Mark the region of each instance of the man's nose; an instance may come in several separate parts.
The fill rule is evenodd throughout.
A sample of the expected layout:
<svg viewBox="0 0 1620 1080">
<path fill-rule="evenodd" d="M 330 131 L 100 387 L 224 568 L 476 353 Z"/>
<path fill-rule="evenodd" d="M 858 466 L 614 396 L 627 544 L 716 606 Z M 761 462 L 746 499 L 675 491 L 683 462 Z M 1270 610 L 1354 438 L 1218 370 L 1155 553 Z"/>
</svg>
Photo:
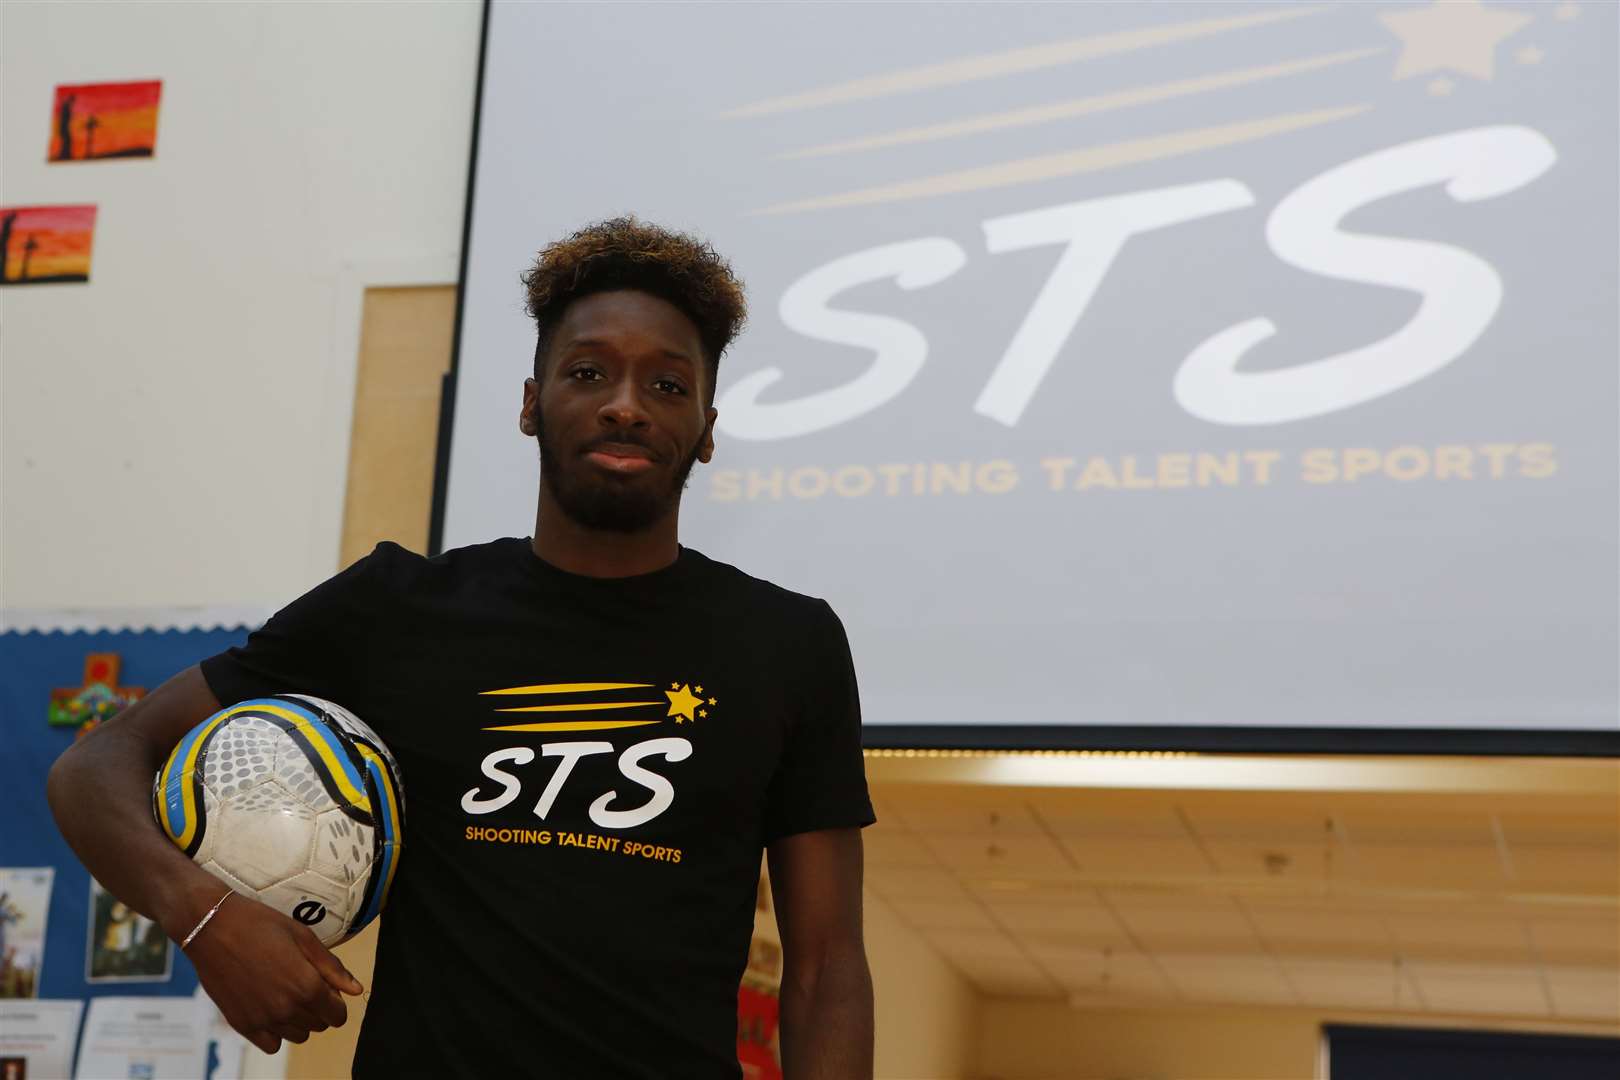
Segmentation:
<svg viewBox="0 0 1620 1080">
<path fill-rule="evenodd" d="M 605 426 L 620 427 L 646 427 L 651 421 L 640 399 L 635 386 L 629 380 L 618 382 L 599 410 L 599 419 Z"/>
</svg>

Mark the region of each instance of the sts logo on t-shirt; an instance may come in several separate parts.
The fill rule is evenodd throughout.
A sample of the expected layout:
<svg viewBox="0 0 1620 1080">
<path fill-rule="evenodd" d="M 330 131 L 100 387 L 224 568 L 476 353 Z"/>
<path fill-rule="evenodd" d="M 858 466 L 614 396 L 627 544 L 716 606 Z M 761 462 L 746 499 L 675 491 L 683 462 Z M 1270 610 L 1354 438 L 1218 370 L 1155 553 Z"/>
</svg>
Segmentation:
<svg viewBox="0 0 1620 1080">
<path fill-rule="evenodd" d="M 487 725 L 483 731 L 509 733 L 569 733 L 697 723 L 707 718 L 719 699 L 701 683 L 676 681 L 661 691 L 649 682 L 586 682 L 527 685 L 484 691 L 480 697 L 533 701 L 537 703 L 496 706 L 495 712 L 503 714 L 573 714 L 591 717 Z M 623 830 L 650 823 L 672 806 L 676 790 L 670 778 L 652 767 L 655 762 L 679 763 L 693 755 L 692 741 L 681 736 L 656 736 L 632 743 L 617 754 L 619 775 L 646 793 L 638 804 L 633 794 L 614 788 L 597 797 L 587 809 L 591 822 L 602 829 Z M 525 769 L 536 759 L 536 750 L 530 745 L 511 745 L 488 752 L 478 768 L 487 782 L 468 789 L 460 798 L 461 809 L 472 817 L 504 810 L 523 794 Z M 615 744 L 602 740 L 568 738 L 541 743 L 539 757 L 558 758 L 532 812 L 543 823 L 582 758 L 615 753 Z M 465 838 L 523 843 L 550 843 L 550 832 L 518 829 L 491 830 L 469 826 Z M 591 837 L 590 846 L 612 843 L 611 838 Z M 672 861 L 679 861 L 679 852 L 671 848 Z"/>
</svg>

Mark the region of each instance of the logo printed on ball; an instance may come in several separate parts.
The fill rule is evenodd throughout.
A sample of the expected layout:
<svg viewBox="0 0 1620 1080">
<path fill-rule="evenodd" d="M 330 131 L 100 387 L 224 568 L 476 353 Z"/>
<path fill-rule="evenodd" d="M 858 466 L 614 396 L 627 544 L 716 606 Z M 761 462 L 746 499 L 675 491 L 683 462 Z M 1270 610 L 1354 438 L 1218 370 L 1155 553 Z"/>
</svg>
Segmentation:
<svg viewBox="0 0 1620 1080">
<path fill-rule="evenodd" d="M 291 916 L 297 921 L 306 925 L 313 925 L 320 922 L 326 916 L 326 910 L 322 904 L 314 900 L 306 900 L 296 905 Z"/>
</svg>

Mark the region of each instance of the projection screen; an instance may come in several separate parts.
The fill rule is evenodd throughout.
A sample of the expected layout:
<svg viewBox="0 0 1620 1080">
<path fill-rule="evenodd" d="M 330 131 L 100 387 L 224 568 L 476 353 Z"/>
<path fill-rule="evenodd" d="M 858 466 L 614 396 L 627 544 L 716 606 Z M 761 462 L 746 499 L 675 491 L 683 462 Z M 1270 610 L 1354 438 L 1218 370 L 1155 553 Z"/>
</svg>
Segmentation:
<svg viewBox="0 0 1620 1080">
<path fill-rule="evenodd" d="M 1413 3 L 1376 4 L 494 4 L 488 6 L 455 366 L 442 441 L 434 542 L 439 549 L 532 531 L 538 463 L 515 422 L 534 343 L 518 277 L 540 246 L 587 222 L 627 212 L 707 236 L 749 284 L 752 322 L 720 366 L 716 460 L 695 472 L 681 511 L 683 543 L 833 605 L 848 626 L 872 745 L 1434 750 L 1617 753 L 1617 85 L 1613 4 Z"/>
</svg>

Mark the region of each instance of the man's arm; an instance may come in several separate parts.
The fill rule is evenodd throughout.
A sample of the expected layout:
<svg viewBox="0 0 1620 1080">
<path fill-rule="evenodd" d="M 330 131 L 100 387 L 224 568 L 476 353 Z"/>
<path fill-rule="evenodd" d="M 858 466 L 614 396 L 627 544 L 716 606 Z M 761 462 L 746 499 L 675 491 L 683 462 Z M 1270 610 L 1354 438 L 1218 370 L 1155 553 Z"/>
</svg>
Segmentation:
<svg viewBox="0 0 1620 1080">
<path fill-rule="evenodd" d="M 873 1075 L 873 993 L 862 933 L 862 841 L 857 827 L 790 834 L 769 846 L 769 873 L 784 953 L 784 968 L 780 999 L 782 1060 L 785 1080 L 867 1080 Z"/>
<path fill-rule="evenodd" d="M 152 801 L 152 779 L 181 737 L 221 707 L 197 666 L 178 674 L 70 747 L 50 769 L 46 793 L 61 833 L 97 880 L 127 905 L 159 923 L 172 940 L 181 941 L 225 892 L 225 885 L 191 860 L 163 833 L 155 820 Z M 267 1053 L 274 1053 L 283 1038 L 302 1043 L 310 1033 L 343 1024 L 347 1012 L 337 991 L 358 994 L 362 987 L 304 926 L 248 897 L 237 896 L 225 903 L 188 951 L 203 985 L 232 1026 Z"/>
<path fill-rule="evenodd" d="M 47 795 L 60 831 L 100 883 L 131 908 L 159 922 L 171 937 L 183 936 L 196 921 L 179 928 L 192 914 L 200 918 L 222 891 L 217 880 L 195 864 L 157 828 L 152 808 L 152 778 L 183 735 L 220 707 L 195 666 L 169 680 L 151 694 L 73 744 L 53 765 L 47 781 Z"/>
</svg>

